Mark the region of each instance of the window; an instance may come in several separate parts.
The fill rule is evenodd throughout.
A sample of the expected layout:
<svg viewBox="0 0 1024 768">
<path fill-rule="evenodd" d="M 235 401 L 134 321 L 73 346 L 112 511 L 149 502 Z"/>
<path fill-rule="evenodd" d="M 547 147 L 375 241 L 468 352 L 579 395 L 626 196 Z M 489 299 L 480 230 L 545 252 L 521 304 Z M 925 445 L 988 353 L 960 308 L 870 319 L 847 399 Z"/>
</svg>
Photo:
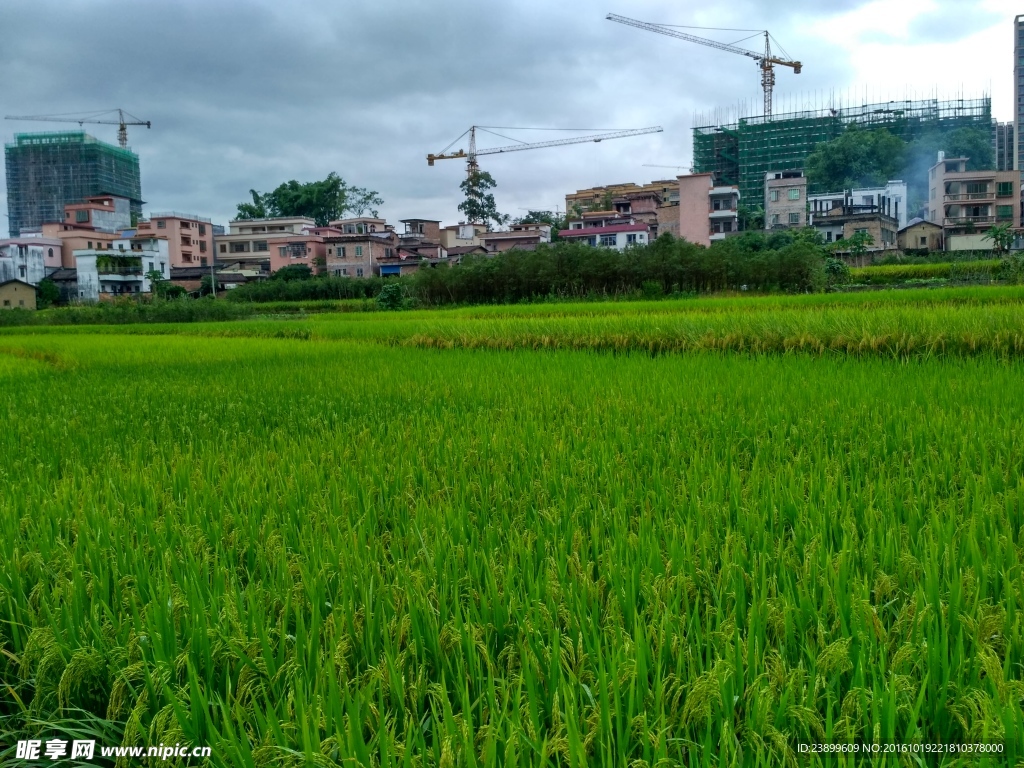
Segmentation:
<svg viewBox="0 0 1024 768">
<path fill-rule="evenodd" d="M 340 274 L 344 276 L 347 276 L 348 274 L 347 268 L 343 268 L 340 270 Z"/>
<path fill-rule="evenodd" d="M 363 275 L 363 268 L 359 267 L 361 268 L 357 268 L 356 272 L 356 276 L 358 277 L 362 277 Z"/>
<path fill-rule="evenodd" d="M 10 300 L 5 299 L 3 303 L 4 306 L 11 306 L 10 301 Z"/>
<path fill-rule="evenodd" d="M 873 198 L 869 195 L 865 195 L 861 197 L 863 205 L 873 205 Z"/>
<path fill-rule="evenodd" d="M 208 262 L 206 257 L 201 257 L 200 260 L 201 266 L 207 266 Z"/>
<path fill-rule="evenodd" d="M 778 202 L 779 198 L 779 190 L 775 189 L 770 190 L 770 202 Z"/>
<path fill-rule="evenodd" d="M 789 189 L 788 192 L 788 200 L 793 201 L 798 201 L 800 198 L 800 189 Z"/>
<path fill-rule="evenodd" d="M 799 225 L 800 221 L 800 213 L 790 213 L 788 220 L 790 225 Z"/>
<path fill-rule="evenodd" d="M 165 229 L 166 227 L 166 221 L 164 220 L 157 220 L 156 224 L 158 229 Z"/>
<path fill-rule="evenodd" d="M 199 251 L 202 252 L 206 252 L 207 250 L 207 244 L 205 240 L 199 242 Z"/>
<path fill-rule="evenodd" d="M 600 235 L 600 243 L 601 247 L 615 247 L 617 243 L 617 236 L 613 234 L 607 235 Z"/>
<path fill-rule="evenodd" d="M 337 253 L 340 258 L 346 258 L 346 247 L 342 246 L 337 249 Z"/>
<path fill-rule="evenodd" d="M 627 234 L 627 245 L 637 244 L 637 234 Z"/>
<path fill-rule="evenodd" d="M 1001 205 L 996 207 L 997 214 L 997 218 L 1001 220 L 1009 220 L 1013 218 L 1013 205 Z"/>
<path fill-rule="evenodd" d="M 19 300 L 19 305 L 23 307 L 25 306 L 24 300 Z"/>
<path fill-rule="evenodd" d="M 1008 197 L 1013 195 L 1013 182 L 998 182 L 997 187 L 997 196 L 1002 197 Z"/>
<path fill-rule="evenodd" d="M 393 254 L 392 248 L 386 246 L 385 251 L 385 255 L 384 253 L 385 258 L 391 258 Z"/>
<path fill-rule="evenodd" d="M 206 234 L 206 225 L 204 224 L 200 224 L 198 225 L 199 235 L 201 236 L 205 236 Z"/>
<path fill-rule="evenodd" d="M 772 226 L 777 226 L 779 223 L 779 214 L 772 214 L 771 216 L 771 220 L 770 222 Z"/>
<path fill-rule="evenodd" d="M 930 199 L 934 200 L 936 197 L 936 188 L 932 187 L 930 190 Z"/>
<path fill-rule="evenodd" d="M 359 257 L 363 255 L 363 246 L 355 246 L 355 257 Z"/>
<path fill-rule="evenodd" d="M 221 253 L 225 253 L 227 252 L 227 248 L 226 244 L 220 244 L 220 251 Z"/>
<path fill-rule="evenodd" d="M 983 196 L 988 192 L 987 183 L 985 182 L 968 182 L 966 185 L 966 192 L 972 196 Z"/>
<path fill-rule="evenodd" d="M 266 252 L 269 250 L 267 241 L 254 241 L 252 248 L 253 252 Z"/>
<path fill-rule="evenodd" d="M 50 248 L 48 250 L 48 258 L 53 258 L 53 250 L 54 249 Z"/>
<path fill-rule="evenodd" d="M 924 248 L 927 247 L 927 236 L 920 236 L 919 239 L 919 243 L 920 247 Z"/>
<path fill-rule="evenodd" d="M 26 266 L 24 265 L 19 265 L 19 277 L 23 279 L 26 277 Z"/>
<path fill-rule="evenodd" d="M 88 249 L 92 249 L 93 247 L 93 242 L 91 241 L 87 241 L 87 247 Z"/>
<path fill-rule="evenodd" d="M 232 242 L 230 245 L 230 251 L 233 253 L 243 253 L 248 252 L 249 243 L 245 242 Z"/>
<path fill-rule="evenodd" d="M 76 210 L 75 215 L 76 223 L 85 223 L 89 221 L 89 212 L 86 210 Z"/>
<path fill-rule="evenodd" d="M 826 234 L 825 238 L 826 242 L 832 242 L 833 238 L 833 234 L 831 231 L 827 231 Z"/>
<path fill-rule="evenodd" d="M 868 232 L 867 228 L 855 228 L 854 233 L 857 234 L 865 233 L 866 234 Z"/>
</svg>

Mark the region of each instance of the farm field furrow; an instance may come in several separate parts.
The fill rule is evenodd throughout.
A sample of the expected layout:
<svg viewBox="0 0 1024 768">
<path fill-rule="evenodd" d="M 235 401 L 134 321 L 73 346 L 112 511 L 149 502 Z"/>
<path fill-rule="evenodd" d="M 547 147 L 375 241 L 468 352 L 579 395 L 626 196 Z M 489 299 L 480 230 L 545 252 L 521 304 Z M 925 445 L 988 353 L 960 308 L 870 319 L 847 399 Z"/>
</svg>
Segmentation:
<svg viewBox="0 0 1024 768">
<path fill-rule="evenodd" d="M 215 765 L 826 765 L 797 748 L 814 743 L 999 743 L 1001 755 L 936 757 L 938 764 L 1013 765 L 1024 759 L 1024 570 L 1024 410 L 1020 304 L 1006 292 L 998 301 L 783 308 L 642 315 L 642 307 L 588 316 L 487 311 L 350 315 L 216 324 L 6 331 L 0 343 L 0 668 L 0 743 L 59 732 L 61 722 L 129 744 L 210 744 Z M 647 354 L 691 347 L 652 348 L 649 339 L 772 338 L 920 338 L 934 345 L 797 346 L 826 354 Z M 777 342 L 704 348 L 774 351 Z"/>
</svg>

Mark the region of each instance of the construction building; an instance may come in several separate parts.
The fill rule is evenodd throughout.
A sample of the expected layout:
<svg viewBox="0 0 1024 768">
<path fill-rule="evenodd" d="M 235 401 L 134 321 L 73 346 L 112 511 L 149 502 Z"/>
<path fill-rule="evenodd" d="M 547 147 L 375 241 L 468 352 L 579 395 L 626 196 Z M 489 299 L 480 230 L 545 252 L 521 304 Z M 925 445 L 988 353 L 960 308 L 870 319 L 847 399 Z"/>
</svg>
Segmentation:
<svg viewBox="0 0 1024 768">
<path fill-rule="evenodd" d="M 737 186 L 744 200 L 763 200 L 766 174 L 770 172 L 804 169 L 807 158 L 819 143 L 835 139 L 851 125 L 869 129 L 884 128 L 907 142 L 935 132 L 943 133 L 966 127 L 979 128 L 992 133 L 991 99 L 988 95 L 976 99 L 892 101 L 886 103 L 846 107 L 842 106 L 773 115 L 770 119 L 760 115 L 742 118 L 732 123 L 713 125 L 698 115 L 693 131 L 694 165 L 697 173 L 714 173 L 717 183 Z M 815 189 L 811 186 L 810 193 L 828 191 Z"/>
<path fill-rule="evenodd" d="M 929 221 L 942 227 L 945 250 L 991 250 L 994 242 L 985 239 L 985 232 L 994 226 L 1008 224 L 1012 229 L 1019 230 L 1021 226 L 1021 175 L 1019 171 L 967 171 L 967 157 L 948 158 L 940 151 L 936 164 L 929 169 Z"/>
<path fill-rule="evenodd" d="M 24 230 L 39 230 L 44 223 L 64 221 L 65 206 L 101 196 L 113 196 L 129 200 L 129 215 L 141 216 L 142 204 L 139 159 L 133 152 L 102 142 L 81 131 L 17 134 L 13 143 L 5 145 L 5 156 L 10 236 L 18 238 Z"/>
</svg>

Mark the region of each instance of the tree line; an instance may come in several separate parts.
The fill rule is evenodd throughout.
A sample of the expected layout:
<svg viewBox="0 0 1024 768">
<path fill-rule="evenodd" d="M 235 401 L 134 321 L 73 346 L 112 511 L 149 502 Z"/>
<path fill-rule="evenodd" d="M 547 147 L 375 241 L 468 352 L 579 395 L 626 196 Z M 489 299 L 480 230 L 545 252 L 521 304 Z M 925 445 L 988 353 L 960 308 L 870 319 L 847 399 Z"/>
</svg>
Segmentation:
<svg viewBox="0 0 1024 768">
<path fill-rule="evenodd" d="M 336 299 L 376 297 L 385 285 L 398 282 L 406 296 L 424 305 L 483 303 L 513 303 L 551 298 L 622 297 L 706 293 L 727 290 L 802 292 L 823 290 L 829 282 L 828 253 L 814 230 L 788 230 L 776 233 L 749 232 L 703 247 L 665 233 L 652 243 L 619 251 L 569 242 L 542 245 L 533 251 L 515 250 L 491 256 L 468 256 L 452 267 L 423 265 L 415 274 L 400 278 L 344 278 L 310 275 L 304 279 L 296 273 L 240 286 L 227 294 L 232 301 L 272 301 Z"/>
</svg>

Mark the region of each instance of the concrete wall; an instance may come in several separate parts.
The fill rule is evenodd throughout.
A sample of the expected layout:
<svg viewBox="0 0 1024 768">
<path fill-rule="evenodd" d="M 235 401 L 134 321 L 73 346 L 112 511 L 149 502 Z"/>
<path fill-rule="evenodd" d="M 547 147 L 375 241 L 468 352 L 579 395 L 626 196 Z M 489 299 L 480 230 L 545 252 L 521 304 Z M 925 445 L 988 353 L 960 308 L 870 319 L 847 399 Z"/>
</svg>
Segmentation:
<svg viewBox="0 0 1024 768">
<path fill-rule="evenodd" d="M 806 177 L 788 178 L 774 178 L 775 174 L 768 174 L 765 185 L 765 196 L 764 205 L 766 229 L 779 228 L 802 227 L 807 225 L 807 181 Z M 798 218 L 794 223 L 789 220 L 792 213 Z M 796 195 L 796 199 L 790 199 L 791 192 Z"/>
<path fill-rule="evenodd" d="M 41 245 L 30 244 L 22 242 L 0 242 L 0 283 L 17 279 L 37 286 L 46 275 L 46 248 Z"/>
<path fill-rule="evenodd" d="M 709 215 L 709 191 L 712 187 L 712 174 L 707 173 L 679 176 L 679 217 L 678 236 L 694 243 L 709 246 L 710 242 Z"/>
</svg>

